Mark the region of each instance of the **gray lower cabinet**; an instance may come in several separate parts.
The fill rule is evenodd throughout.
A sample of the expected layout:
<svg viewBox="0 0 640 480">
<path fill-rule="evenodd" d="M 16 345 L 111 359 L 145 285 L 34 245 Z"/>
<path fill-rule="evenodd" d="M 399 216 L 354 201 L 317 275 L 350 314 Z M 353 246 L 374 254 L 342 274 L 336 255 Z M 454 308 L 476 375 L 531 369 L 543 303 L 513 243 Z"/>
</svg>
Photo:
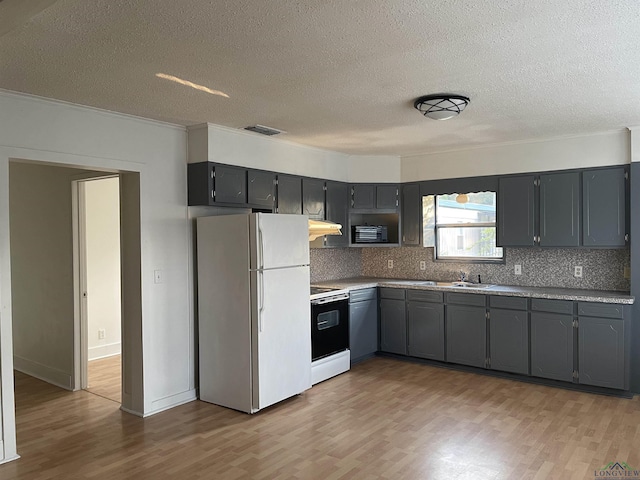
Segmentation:
<svg viewBox="0 0 640 480">
<path fill-rule="evenodd" d="M 376 288 L 358 290 L 350 292 L 349 309 L 350 335 L 350 342 L 351 364 L 355 363 L 374 354 L 378 349 L 378 320 L 377 297 Z"/>
<path fill-rule="evenodd" d="M 275 198 L 276 174 L 272 172 L 256 170 L 249 170 L 247 174 L 247 203 L 251 205 L 261 206 L 273 210 L 275 206 Z"/>
<path fill-rule="evenodd" d="M 626 186 L 625 171 L 623 167 L 617 167 L 583 172 L 583 201 L 582 205 L 583 223 L 583 246 L 614 247 L 624 246 L 626 242 Z"/>
<path fill-rule="evenodd" d="M 489 333 L 490 369 L 522 374 L 529 374 L 529 331 L 528 312 L 524 310 L 513 310 L 490 308 Z"/>
<path fill-rule="evenodd" d="M 484 307 L 453 305 L 447 305 L 446 322 L 446 358 L 448 362 L 484 368 L 486 360 L 486 311 Z"/>
<path fill-rule="evenodd" d="M 580 191 L 580 173 L 575 172 L 540 175 L 540 246 L 567 247 L 580 245 L 581 238 Z"/>
<path fill-rule="evenodd" d="M 402 244 L 406 246 L 421 246 L 422 218 L 422 198 L 420 192 L 420 185 L 416 183 L 414 184 L 407 184 L 402 186 L 402 207 L 401 212 Z"/>
<path fill-rule="evenodd" d="M 320 179 L 304 178 L 302 180 L 302 202 L 303 214 L 308 216 L 310 219 L 321 220 L 325 220 L 325 181 Z"/>
<path fill-rule="evenodd" d="M 551 379 L 571 382 L 573 378 L 574 350 L 574 338 L 573 319 L 572 315 L 542 312 L 531 312 L 531 375 Z"/>
<path fill-rule="evenodd" d="M 384 352 L 407 355 L 407 327 L 405 301 L 404 299 L 390 299 L 382 298 L 380 301 L 380 350 Z"/>
<path fill-rule="evenodd" d="M 578 326 L 578 341 L 579 383 L 584 384 L 619 389 L 625 389 L 625 331 L 624 320 L 619 319 L 588 317 L 579 317 Z"/>
<path fill-rule="evenodd" d="M 301 177 L 288 175 L 280 175 L 279 173 L 277 181 L 277 213 L 282 214 L 302 214 L 302 181 Z"/>
<path fill-rule="evenodd" d="M 324 237 L 326 246 L 341 247 L 347 247 L 349 244 L 349 221 L 348 217 L 349 203 L 349 189 L 347 183 L 326 181 L 326 220 L 342 225 L 342 235 L 329 235 Z"/>
<path fill-rule="evenodd" d="M 431 303 L 408 301 L 407 306 L 408 330 L 408 353 L 410 356 L 442 361 L 444 361 L 444 348 L 445 328 L 444 305 L 441 303 Z"/>
</svg>

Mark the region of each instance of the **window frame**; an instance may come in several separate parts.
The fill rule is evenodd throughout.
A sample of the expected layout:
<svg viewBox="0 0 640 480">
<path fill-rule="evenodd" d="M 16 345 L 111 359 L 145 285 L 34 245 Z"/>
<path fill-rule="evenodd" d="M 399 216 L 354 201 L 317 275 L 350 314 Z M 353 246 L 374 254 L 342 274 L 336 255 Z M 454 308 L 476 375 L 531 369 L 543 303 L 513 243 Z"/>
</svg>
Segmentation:
<svg viewBox="0 0 640 480">
<path fill-rule="evenodd" d="M 497 244 L 497 210 L 498 194 L 497 189 L 489 189 L 482 192 L 490 192 L 495 195 L 496 203 L 496 222 L 481 222 L 475 223 L 471 222 L 461 223 L 446 223 L 438 224 L 438 197 L 452 194 L 434 194 L 422 195 L 422 197 L 432 196 L 434 208 L 434 222 L 432 227 L 434 243 L 432 247 L 434 250 L 434 262 L 451 263 L 486 264 L 506 264 L 506 251 L 504 247 L 501 247 L 496 244 L 496 248 L 502 248 L 502 257 L 466 257 L 452 256 L 440 257 L 438 254 L 438 248 L 441 229 L 452 228 L 493 228 L 495 231 L 495 238 Z M 467 194 L 474 193 L 481 193 L 481 190 L 476 192 L 462 192 Z M 423 231 L 424 229 L 424 215 L 423 217 Z"/>
</svg>

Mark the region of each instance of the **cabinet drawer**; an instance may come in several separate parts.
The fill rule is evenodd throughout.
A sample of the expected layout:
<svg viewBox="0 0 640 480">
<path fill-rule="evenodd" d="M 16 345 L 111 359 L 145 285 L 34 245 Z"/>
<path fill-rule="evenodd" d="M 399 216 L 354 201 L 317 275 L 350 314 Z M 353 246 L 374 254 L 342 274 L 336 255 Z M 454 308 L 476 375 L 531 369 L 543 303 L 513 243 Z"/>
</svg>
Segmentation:
<svg viewBox="0 0 640 480">
<path fill-rule="evenodd" d="M 417 290 L 407 289 L 407 301 L 416 301 L 438 303 L 443 303 L 443 293 L 441 292 L 422 290 Z"/>
<path fill-rule="evenodd" d="M 527 310 L 527 298 L 518 297 L 498 296 L 490 296 L 490 307 L 495 308 L 500 308 L 516 310 Z"/>
<path fill-rule="evenodd" d="M 531 300 L 531 310 L 536 311 L 540 311 L 554 313 L 569 314 L 573 314 L 573 302 L 565 300 L 555 300 L 535 298 Z"/>
<path fill-rule="evenodd" d="M 452 293 L 451 293 L 446 293 L 446 299 L 447 303 L 454 304 L 476 306 L 480 306 L 484 307 L 486 304 L 486 296 L 479 294 Z"/>
<path fill-rule="evenodd" d="M 367 289 L 356 290 L 350 291 L 350 297 L 349 302 L 352 303 L 358 302 L 375 299 L 377 298 L 376 288 L 365 288 Z"/>
<path fill-rule="evenodd" d="M 588 316 L 608 318 L 616 318 L 620 319 L 623 318 L 623 305 L 600 303 L 582 302 L 578 302 L 578 314 L 581 316 Z"/>
<path fill-rule="evenodd" d="M 394 299 L 405 300 L 405 289 L 401 289 L 385 287 L 380 287 L 380 297 L 388 299 Z"/>
</svg>

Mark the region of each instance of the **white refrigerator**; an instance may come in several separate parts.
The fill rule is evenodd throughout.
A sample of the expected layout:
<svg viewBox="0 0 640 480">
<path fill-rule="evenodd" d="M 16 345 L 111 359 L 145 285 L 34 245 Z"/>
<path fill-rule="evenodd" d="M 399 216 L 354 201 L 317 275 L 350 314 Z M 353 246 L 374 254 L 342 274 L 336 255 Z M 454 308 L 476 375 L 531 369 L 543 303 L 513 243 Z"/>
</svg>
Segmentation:
<svg viewBox="0 0 640 480">
<path fill-rule="evenodd" d="M 202 217 L 197 219 L 198 319 L 199 354 L 199 387 L 201 400 L 245 412 L 252 413 L 311 388 L 311 348 L 308 220 L 305 215 L 254 214 Z"/>
</svg>

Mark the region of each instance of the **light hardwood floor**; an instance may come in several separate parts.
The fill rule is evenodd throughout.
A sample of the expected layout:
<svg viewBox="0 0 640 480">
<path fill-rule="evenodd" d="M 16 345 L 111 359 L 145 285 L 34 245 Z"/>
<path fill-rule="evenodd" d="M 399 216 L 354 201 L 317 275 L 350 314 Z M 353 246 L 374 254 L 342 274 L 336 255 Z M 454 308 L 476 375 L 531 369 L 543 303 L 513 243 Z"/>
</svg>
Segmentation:
<svg viewBox="0 0 640 480">
<path fill-rule="evenodd" d="M 640 402 L 563 390 L 376 357 L 355 367 L 350 372 L 313 387 L 310 391 L 252 416 L 197 401 L 145 419 L 122 413 L 114 402 L 82 391 L 71 393 L 16 373 L 17 426 L 20 460 L 0 466 L 0 479 L 197 479 L 274 478 L 327 479 L 594 479 L 594 471 L 613 461 L 624 461 L 634 467 L 640 466 Z"/>
<path fill-rule="evenodd" d="M 93 360 L 88 362 L 88 386 L 86 390 L 92 393 L 114 401 L 120 403 L 121 399 L 121 355 L 115 355 L 109 357 Z"/>
</svg>

